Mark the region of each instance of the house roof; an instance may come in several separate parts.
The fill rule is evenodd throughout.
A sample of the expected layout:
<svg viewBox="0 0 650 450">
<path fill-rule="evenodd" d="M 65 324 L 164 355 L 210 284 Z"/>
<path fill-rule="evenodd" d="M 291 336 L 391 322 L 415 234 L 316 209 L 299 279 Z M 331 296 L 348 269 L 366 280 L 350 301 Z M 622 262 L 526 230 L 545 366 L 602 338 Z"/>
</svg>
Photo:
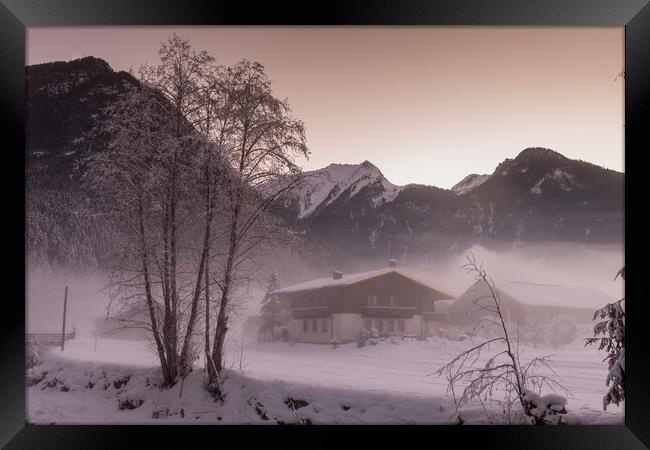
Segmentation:
<svg viewBox="0 0 650 450">
<path fill-rule="evenodd" d="M 610 303 L 615 300 L 600 291 L 590 287 L 580 286 L 572 286 L 515 281 L 507 281 L 494 284 L 499 291 L 506 294 L 522 304 L 526 305 L 563 307 L 592 309 L 601 307 L 608 303 Z"/>
<path fill-rule="evenodd" d="M 320 278 L 301 283 L 275 290 L 274 294 L 299 292 L 304 291 L 341 286 L 347 286 L 394 272 L 428 289 L 433 290 L 450 298 L 454 297 L 442 290 L 393 267 L 385 268 L 371 271 L 349 274 L 344 274 L 339 278 L 336 279 L 332 277 Z"/>
</svg>

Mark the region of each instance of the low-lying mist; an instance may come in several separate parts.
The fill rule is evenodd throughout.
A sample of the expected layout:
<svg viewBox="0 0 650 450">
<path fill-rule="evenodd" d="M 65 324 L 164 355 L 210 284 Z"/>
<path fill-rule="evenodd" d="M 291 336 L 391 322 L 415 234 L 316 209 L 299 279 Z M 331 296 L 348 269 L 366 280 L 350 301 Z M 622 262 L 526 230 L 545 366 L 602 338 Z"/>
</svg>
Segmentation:
<svg viewBox="0 0 650 450">
<path fill-rule="evenodd" d="M 407 263 L 401 266 L 406 270 L 411 270 L 413 274 L 446 290 L 453 295 L 459 296 L 474 282 L 476 273 L 466 273 L 462 266 L 467 263 L 467 256 L 473 255 L 495 282 L 516 281 L 573 286 L 588 286 L 598 290 L 616 300 L 624 295 L 624 285 L 621 277 L 614 281 L 614 277 L 624 264 L 624 252 L 622 246 L 608 245 L 584 245 L 572 243 L 549 243 L 547 244 L 528 244 L 515 250 L 497 251 L 476 245 L 459 255 L 428 263 L 420 262 Z"/>
<path fill-rule="evenodd" d="M 61 333 L 64 299 L 64 287 L 68 285 L 66 332 L 71 332 L 74 326 L 78 334 L 87 335 L 94 330 L 94 319 L 105 316 L 108 303 L 108 295 L 101 290 L 107 284 L 107 277 L 103 274 L 80 274 L 65 270 L 59 270 L 55 272 L 39 269 L 30 269 L 26 275 L 26 333 Z"/>
<path fill-rule="evenodd" d="M 619 278 L 614 282 L 614 276 L 624 264 L 623 246 L 604 246 L 569 243 L 552 243 L 548 244 L 528 244 L 514 250 L 502 251 L 491 250 L 481 246 L 475 246 L 459 255 L 442 257 L 432 260 L 398 260 L 398 267 L 425 281 L 430 283 L 455 296 L 459 296 L 474 282 L 474 275 L 463 270 L 467 255 L 473 254 L 495 282 L 504 281 L 519 281 L 576 286 L 588 286 L 601 291 L 613 299 L 621 298 L 624 294 L 624 282 Z M 66 331 L 71 331 L 73 326 L 81 335 L 89 335 L 94 329 L 95 318 L 105 317 L 109 299 L 107 293 L 102 290 L 108 280 L 105 274 L 80 274 L 64 270 L 55 273 L 32 268 L 27 275 L 26 306 L 26 324 L 28 332 L 60 332 L 63 309 L 64 286 L 69 285 Z M 293 270 L 297 265 L 295 260 L 287 268 L 279 267 L 276 261 L 273 267 L 259 269 L 259 279 L 266 279 L 271 271 L 278 271 L 283 286 L 315 278 L 328 277 L 330 272 L 306 270 L 304 264 L 298 276 Z M 246 315 L 258 314 L 260 302 L 264 293 L 263 286 L 251 288 L 249 292 L 241 296 L 240 319 L 235 321 L 233 332 L 242 322 Z M 364 271 L 387 267 L 388 260 L 370 259 L 355 260 L 355 271 Z M 594 303 L 594 308 L 602 306 Z"/>
</svg>

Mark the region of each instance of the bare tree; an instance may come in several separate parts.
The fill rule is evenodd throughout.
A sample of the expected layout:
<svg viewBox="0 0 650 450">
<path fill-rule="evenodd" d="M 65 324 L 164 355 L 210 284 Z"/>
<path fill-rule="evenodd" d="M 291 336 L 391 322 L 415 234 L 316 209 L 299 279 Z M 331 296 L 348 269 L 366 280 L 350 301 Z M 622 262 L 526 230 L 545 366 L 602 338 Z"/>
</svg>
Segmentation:
<svg viewBox="0 0 650 450">
<path fill-rule="evenodd" d="M 210 239 L 208 224 L 212 221 L 214 206 L 210 200 L 206 221 L 203 245 L 197 252 L 191 243 L 195 229 L 193 217 L 197 211 L 192 184 L 197 155 L 215 147 L 196 129 L 201 119 L 204 97 L 201 93 L 209 87 L 204 78 L 211 72 L 213 58 L 206 53 L 193 51 L 186 40 L 174 35 L 161 45 L 160 64 L 156 66 L 144 66 L 139 70 L 140 85 L 126 89 L 118 102 L 109 108 L 106 121 L 98 131 L 108 137 L 107 149 L 90 157 L 86 182 L 104 200 L 104 204 L 123 232 L 123 241 L 115 243 L 120 253 L 115 265 L 111 282 L 113 296 L 126 308 L 143 301 L 147 305 L 151 331 L 160 361 L 165 386 L 173 385 L 179 376 L 185 376 L 191 368 L 192 338 L 195 332 L 200 296 L 203 289 L 202 277 L 208 256 L 205 243 Z"/>
<path fill-rule="evenodd" d="M 183 178 L 182 170 L 192 166 L 192 155 L 183 155 L 189 148 L 195 153 L 212 155 L 213 146 L 197 133 L 206 120 L 203 113 L 210 106 L 204 92 L 210 88 L 208 76 L 214 71 L 213 64 L 214 58 L 205 51 L 198 52 L 192 49 L 188 41 L 175 34 L 160 46 L 160 64 L 156 66 L 145 66 L 140 69 L 140 79 L 147 86 L 161 93 L 172 106 L 174 122 L 173 135 L 179 142 L 171 154 L 163 174 L 167 181 L 167 188 L 164 194 L 163 242 L 164 246 L 161 267 L 162 282 L 167 294 L 165 307 L 170 309 L 165 325 L 172 336 L 170 342 L 177 343 L 180 323 L 178 319 L 179 309 L 178 262 L 179 232 L 178 228 L 182 219 L 179 201 L 179 197 L 192 179 Z M 195 281 L 191 297 L 178 364 L 181 376 L 185 376 L 190 368 L 190 359 L 191 341 L 197 316 L 204 269 L 207 260 L 210 235 L 210 226 L 213 218 L 214 204 L 208 188 L 207 193 L 203 244 L 200 249 L 198 269 L 194 275 Z M 177 348 L 172 348 L 168 352 L 176 358 Z M 204 172 L 211 168 L 209 161 L 204 164 Z"/>
<path fill-rule="evenodd" d="M 208 367 L 214 367 L 217 372 L 222 370 L 225 337 L 229 326 L 229 314 L 239 272 L 254 251 L 271 238 L 278 223 L 265 213 L 277 198 L 293 187 L 299 178 L 300 170 L 294 161 L 297 156 L 307 156 L 308 152 L 305 141 L 305 130 L 302 122 L 293 118 L 287 101 L 278 99 L 273 94 L 263 66 L 257 62 L 241 61 L 233 67 L 227 69 L 221 85 L 228 93 L 229 116 L 232 120 L 227 138 L 222 144 L 227 148 L 226 154 L 234 173 L 227 191 L 227 239 L 225 259 L 218 278 L 220 294 L 219 310 L 211 348 L 206 351 L 212 360 Z M 210 384 L 214 389 L 217 374 L 209 372 Z"/>
<path fill-rule="evenodd" d="M 460 406 L 473 399 L 481 404 L 488 420 L 492 423 L 492 417 L 485 402 L 489 400 L 493 402 L 493 395 L 500 395 L 502 400 L 495 400 L 502 408 L 508 423 L 512 422 L 516 404 L 520 405 L 524 414 L 531 422 L 536 424 L 553 423 L 559 413 L 565 412 L 566 399 L 557 395 L 541 396 L 541 390 L 545 388 L 567 391 L 560 383 L 559 378 L 550 365 L 549 356 L 538 356 L 526 363 L 520 362 L 519 341 L 511 333 L 502 314 L 499 292 L 483 268 L 472 255 L 463 267 L 469 273 L 475 273 L 477 281 L 484 283 L 489 294 L 473 300 L 475 307 L 484 314 L 481 321 L 493 324 L 501 331 L 498 336 L 474 346 L 458 355 L 450 362 L 434 373 L 447 378 L 449 391 L 456 405 L 459 422 L 462 423 L 459 411 Z M 488 353 L 487 361 L 481 365 L 476 364 L 484 353 Z M 538 373 L 539 369 L 547 369 L 546 375 Z M 462 384 L 462 392 L 458 396 L 456 391 Z"/>
<path fill-rule="evenodd" d="M 270 241 L 281 236 L 291 240 L 279 218 L 267 213 L 276 200 L 300 181 L 300 170 L 294 159 L 308 154 L 303 123 L 293 118 L 287 101 L 274 98 L 262 64 L 243 61 L 229 68 L 217 66 L 209 53 L 194 51 L 187 40 L 173 34 L 160 48 L 160 65 L 141 67 L 138 73 L 141 84 L 126 90 L 108 112 L 108 118 L 98 132 L 108 136 L 107 149 L 91 156 L 86 181 L 103 200 L 106 210 L 122 232 L 122 240 L 114 243 L 118 253 L 111 283 L 112 296 L 124 309 L 139 303 L 147 305 L 148 323 L 159 356 L 165 386 L 173 385 L 179 376 L 184 378 L 192 368 L 193 340 L 202 326 L 209 385 L 220 391 L 218 375 L 223 366 L 224 343 L 231 315 L 237 313 L 237 299 L 251 279 L 244 269 L 255 269 L 260 250 L 267 250 Z"/>
</svg>

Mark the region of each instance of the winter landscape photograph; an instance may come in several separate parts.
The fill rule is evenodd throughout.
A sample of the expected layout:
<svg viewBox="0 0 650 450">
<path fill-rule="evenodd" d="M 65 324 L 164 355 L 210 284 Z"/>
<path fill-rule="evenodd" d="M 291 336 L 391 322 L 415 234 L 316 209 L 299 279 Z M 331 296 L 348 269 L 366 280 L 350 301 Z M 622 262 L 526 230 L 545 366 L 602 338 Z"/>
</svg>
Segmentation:
<svg viewBox="0 0 650 450">
<path fill-rule="evenodd" d="M 624 29 L 620 27 L 151 27 L 31 27 L 27 28 L 25 222 L 26 421 L 31 424 L 464 425 L 622 425 L 625 417 L 624 186 Z"/>
</svg>

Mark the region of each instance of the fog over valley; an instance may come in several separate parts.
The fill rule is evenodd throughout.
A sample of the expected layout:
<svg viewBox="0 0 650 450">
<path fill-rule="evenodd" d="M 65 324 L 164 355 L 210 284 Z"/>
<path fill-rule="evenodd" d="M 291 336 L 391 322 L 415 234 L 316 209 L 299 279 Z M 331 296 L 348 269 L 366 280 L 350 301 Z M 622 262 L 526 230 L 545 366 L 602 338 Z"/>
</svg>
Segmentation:
<svg viewBox="0 0 650 450">
<path fill-rule="evenodd" d="M 461 295 L 474 281 L 474 275 L 465 273 L 462 267 L 466 262 L 466 256 L 474 254 L 497 284 L 501 281 L 519 281 L 544 284 L 558 284 L 570 286 L 591 286 L 615 300 L 624 296 L 624 283 L 620 278 L 614 281 L 614 276 L 624 264 L 624 254 L 619 245 L 591 245 L 571 243 L 524 244 L 516 250 L 496 251 L 475 245 L 462 254 L 440 258 L 398 261 L 398 268 L 436 286 L 457 297 Z M 73 326 L 83 335 L 91 335 L 94 330 L 95 319 L 105 317 L 108 312 L 109 298 L 108 291 L 104 289 L 108 281 L 107 274 L 76 273 L 68 269 L 59 269 L 55 271 L 33 268 L 28 271 L 26 307 L 28 332 L 60 332 L 63 302 L 63 286 L 69 285 L 67 331 Z M 388 267 L 387 257 L 383 259 L 360 259 L 347 262 L 345 266 L 333 265 L 328 268 L 309 268 L 298 262 L 288 262 L 283 265 L 271 264 L 260 268 L 257 282 L 249 286 L 243 301 L 239 324 L 249 315 L 259 315 L 260 304 L 265 291 L 265 282 L 271 272 L 277 272 L 282 286 L 330 276 L 332 270 L 339 270 L 344 273 L 361 272 Z M 595 301 L 592 306 L 596 309 L 602 306 Z"/>
</svg>

